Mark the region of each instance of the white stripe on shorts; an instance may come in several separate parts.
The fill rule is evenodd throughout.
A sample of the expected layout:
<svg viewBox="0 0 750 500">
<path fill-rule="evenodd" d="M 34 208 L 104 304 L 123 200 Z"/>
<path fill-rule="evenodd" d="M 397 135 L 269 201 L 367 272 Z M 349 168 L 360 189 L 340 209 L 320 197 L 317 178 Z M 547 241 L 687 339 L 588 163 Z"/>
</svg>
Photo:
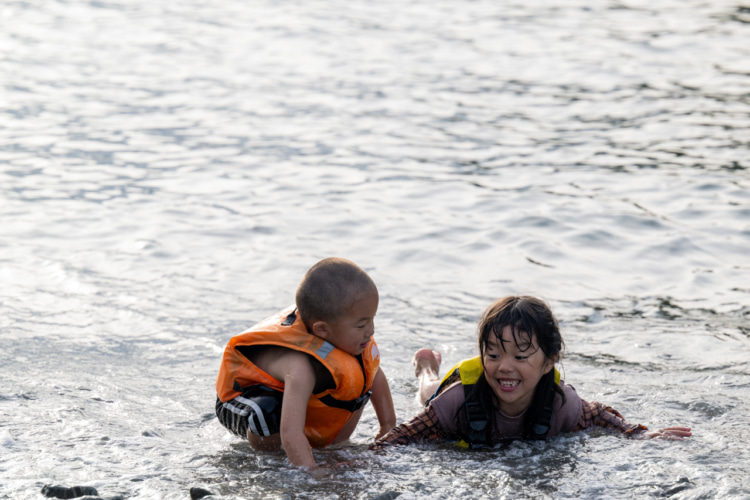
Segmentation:
<svg viewBox="0 0 750 500">
<path fill-rule="evenodd" d="M 252 434 L 256 435 L 260 435 L 262 436 L 258 431 L 256 426 L 253 420 L 252 415 L 249 415 L 247 419 L 248 424 L 250 428 Z"/>
<path fill-rule="evenodd" d="M 251 400 L 239 396 L 235 399 L 253 408 L 257 416 L 262 429 L 263 433 L 259 433 L 256 428 L 252 420 L 252 418 L 248 418 L 249 424 L 256 435 L 260 435 L 266 437 L 271 435 L 266 423 L 263 413 L 261 409 L 256 403 Z"/>
<path fill-rule="evenodd" d="M 242 409 L 241 409 L 233 405 L 229 402 L 225 402 L 224 404 L 223 402 L 223 407 L 231 411 L 232 412 L 241 416 L 246 416 L 249 412 L 248 408 Z M 235 399 L 240 399 L 239 397 Z"/>
</svg>

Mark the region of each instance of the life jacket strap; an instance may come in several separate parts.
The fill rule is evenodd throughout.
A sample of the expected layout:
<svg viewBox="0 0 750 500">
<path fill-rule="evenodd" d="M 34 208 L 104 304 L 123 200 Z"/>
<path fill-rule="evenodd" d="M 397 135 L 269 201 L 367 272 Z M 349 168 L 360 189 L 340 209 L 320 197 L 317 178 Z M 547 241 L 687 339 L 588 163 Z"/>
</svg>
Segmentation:
<svg viewBox="0 0 750 500">
<path fill-rule="evenodd" d="M 545 439 L 550 429 L 552 419 L 554 411 L 553 409 L 553 405 L 555 394 L 554 385 L 548 392 L 545 398 L 544 405 L 542 412 L 539 416 L 539 418 L 532 429 L 535 439 Z"/>
<path fill-rule="evenodd" d="M 486 443 L 488 439 L 487 433 L 488 417 L 478 401 L 472 400 L 469 396 L 474 385 L 463 385 L 464 390 L 465 402 L 464 406 L 468 425 L 466 437 L 469 443 Z"/>
<path fill-rule="evenodd" d="M 353 413 L 362 408 L 370 399 L 372 391 L 369 390 L 357 399 L 348 401 L 338 400 L 334 398 L 329 394 L 320 398 L 318 400 L 328 406 L 340 409 L 343 409 Z"/>
</svg>

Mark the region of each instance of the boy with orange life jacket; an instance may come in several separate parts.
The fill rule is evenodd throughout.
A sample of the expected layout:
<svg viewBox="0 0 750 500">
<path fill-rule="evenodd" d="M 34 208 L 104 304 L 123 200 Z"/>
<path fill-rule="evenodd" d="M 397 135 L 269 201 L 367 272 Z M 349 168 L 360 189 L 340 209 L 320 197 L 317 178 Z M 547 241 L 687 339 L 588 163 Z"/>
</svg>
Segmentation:
<svg viewBox="0 0 750 500">
<path fill-rule="evenodd" d="M 217 395 L 216 412 L 220 422 L 235 434 L 247 438 L 253 448 L 260 450 L 277 450 L 282 446 L 291 463 L 300 466 L 315 466 L 311 449 L 346 441 L 353 432 L 368 400 L 372 401 L 380 426 L 376 439 L 387 433 L 395 424 L 396 418 L 388 382 L 379 365 L 379 351 L 373 338 L 375 317 L 379 299 L 377 288 L 367 273 L 354 263 L 340 258 L 328 258 L 317 263 L 307 271 L 296 292 L 295 305 L 270 317 L 230 340 L 225 350 L 216 384 Z"/>
</svg>

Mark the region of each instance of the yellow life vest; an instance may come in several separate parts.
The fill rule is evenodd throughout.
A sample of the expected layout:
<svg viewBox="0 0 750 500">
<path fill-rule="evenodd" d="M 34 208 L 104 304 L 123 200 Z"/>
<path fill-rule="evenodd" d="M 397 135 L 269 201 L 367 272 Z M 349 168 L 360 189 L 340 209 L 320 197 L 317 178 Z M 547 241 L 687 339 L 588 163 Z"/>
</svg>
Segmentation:
<svg viewBox="0 0 750 500">
<path fill-rule="evenodd" d="M 484 367 L 479 356 L 458 362 L 450 369 L 442 379 L 435 393 L 425 404 L 427 404 L 449 386 L 460 380 L 464 390 L 465 400 L 464 404 L 468 426 L 466 433 L 471 442 L 469 443 L 464 440 L 459 441 L 456 445 L 466 448 L 476 445 L 488 445 L 486 431 L 488 422 L 492 415 L 488 415 L 483 411 L 479 402 L 472 400 L 473 387 L 484 373 Z M 538 439 L 543 439 L 549 430 L 553 414 L 553 408 L 554 392 L 550 392 L 545 401 L 543 414 L 534 426 L 534 436 Z M 554 383 L 559 386 L 561 378 L 559 371 L 554 367 Z"/>
</svg>

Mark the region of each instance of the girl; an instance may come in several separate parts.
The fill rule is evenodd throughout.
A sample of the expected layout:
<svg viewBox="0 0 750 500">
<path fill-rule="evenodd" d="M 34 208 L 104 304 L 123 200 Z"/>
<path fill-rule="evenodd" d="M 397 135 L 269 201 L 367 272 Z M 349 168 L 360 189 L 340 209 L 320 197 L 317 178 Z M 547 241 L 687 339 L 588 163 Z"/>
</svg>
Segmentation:
<svg viewBox="0 0 750 500">
<path fill-rule="evenodd" d="M 614 429 L 626 435 L 651 438 L 681 439 L 692 435 L 689 427 L 673 427 L 652 431 L 643 426 L 626 422 L 616 410 L 597 402 L 588 402 L 580 399 L 573 387 L 562 382 L 554 365 L 559 360 L 563 342 L 556 319 L 545 302 L 530 296 L 507 296 L 491 304 L 480 319 L 478 331 L 479 357 L 461 362 L 440 381 L 437 376 L 441 360 L 440 353 L 426 349 L 418 350 L 413 359 L 419 384 L 418 398 L 426 407 L 410 421 L 394 428 L 370 447 L 375 448 L 396 444 L 406 444 L 423 440 L 454 440 L 473 447 L 490 446 L 517 439 L 543 439 L 564 432 L 577 431 L 596 426 Z"/>
</svg>

